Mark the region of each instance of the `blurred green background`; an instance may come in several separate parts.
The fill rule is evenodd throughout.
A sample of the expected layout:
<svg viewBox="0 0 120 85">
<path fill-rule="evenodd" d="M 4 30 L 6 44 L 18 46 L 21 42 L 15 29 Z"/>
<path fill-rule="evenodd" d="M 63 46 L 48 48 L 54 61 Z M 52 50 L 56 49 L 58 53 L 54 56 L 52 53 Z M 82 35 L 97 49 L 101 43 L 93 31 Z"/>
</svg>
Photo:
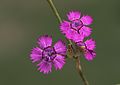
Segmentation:
<svg viewBox="0 0 120 85">
<path fill-rule="evenodd" d="M 75 62 L 69 59 L 65 62 L 67 62 L 64 67 L 61 71 L 57 71 L 53 70 L 53 72 L 47 75 L 41 74 L 43 73 L 38 72 L 36 66 L 32 64 L 29 58 L 29 55 L 32 47 L 36 46 L 36 40 L 39 36 L 44 34 L 48 34 L 53 36 L 53 41 L 55 42 L 60 38 L 64 39 L 64 36 L 60 33 L 59 28 L 59 24 L 56 18 L 49 7 L 48 3 L 44 0 L 0 0 L 0 85 L 83 85 L 83 84 L 78 74 L 75 69 Z M 60 14 L 63 19 L 67 19 L 66 17 L 66 13 L 71 10 L 80 10 L 82 13 L 91 15 L 94 19 L 94 22 L 91 27 L 93 28 L 93 32 L 92 36 L 97 42 L 97 57 L 91 62 L 86 61 L 82 56 L 81 60 L 84 72 L 87 78 L 90 83 L 90 85 L 114 85 L 120 83 L 120 49 L 120 13 L 120 0 L 53 0 Z"/>
</svg>

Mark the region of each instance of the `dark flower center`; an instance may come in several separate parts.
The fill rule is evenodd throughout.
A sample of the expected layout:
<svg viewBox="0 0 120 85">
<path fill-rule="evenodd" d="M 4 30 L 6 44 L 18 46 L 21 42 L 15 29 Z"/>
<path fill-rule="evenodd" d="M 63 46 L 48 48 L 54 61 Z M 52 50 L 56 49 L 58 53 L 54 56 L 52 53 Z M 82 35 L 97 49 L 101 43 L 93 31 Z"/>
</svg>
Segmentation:
<svg viewBox="0 0 120 85">
<path fill-rule="evenodd" d="M 54 54 L 56 54 L 54 49 L 51 47 L 46 47 L 48 48 L 44 49 L 43 53 L 43 57 L 46 61 L 50 61 L 54 59 L 56 55 Z"/>
<path fill-rule="evenodd" d="M 71 23 L 72 29 L 73 29 L 77 31 L 79 31 L 83 26 L 83 24 L 81 20 L 75 20 Z"/>
</svg>

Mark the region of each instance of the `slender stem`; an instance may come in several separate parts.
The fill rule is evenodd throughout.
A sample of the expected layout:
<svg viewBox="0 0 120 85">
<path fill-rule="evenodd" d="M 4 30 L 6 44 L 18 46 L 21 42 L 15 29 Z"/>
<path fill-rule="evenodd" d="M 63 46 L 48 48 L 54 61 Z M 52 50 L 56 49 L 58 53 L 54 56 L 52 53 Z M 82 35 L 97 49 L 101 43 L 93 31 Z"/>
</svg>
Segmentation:
<svg viewBox="0 0 120 85">
<path fill-rule="evenodd" d="M 47 0 L 52 10 L 57 18 L 60 24 L 62 21 L 62 20 L 55 6 L 56 5 L 54 5 L 52 0 Z"/>
<path fill-rule="evenodd" d="M 49 4 L 52 10 L 59 22 L 60 24 L 62 21 L 62 20 L 55 6 L 56 5 L 54 5 L 52 0 L 47 0 L 47 1 Z M 69 44 L 72 45 L 72 44 L 71 40 L 68 40 Z"/>
<path fill-rule="evenodd" d="M 81 78 L 84 83 L 84 85 L 89 85 L 89 84 L 83 73 L 81 66 L 79 57 L 76 57 L 76 68 L 78 72 L 81 77 Z"/>
</svg>

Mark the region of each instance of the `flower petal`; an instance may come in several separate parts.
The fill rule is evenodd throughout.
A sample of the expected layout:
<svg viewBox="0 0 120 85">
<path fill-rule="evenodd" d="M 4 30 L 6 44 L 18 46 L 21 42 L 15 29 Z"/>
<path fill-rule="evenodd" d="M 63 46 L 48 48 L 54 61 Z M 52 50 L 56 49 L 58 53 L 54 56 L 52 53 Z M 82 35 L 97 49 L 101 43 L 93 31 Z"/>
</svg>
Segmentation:
<svg viewBox="0 0 120 85">
<path fill-rule="evenodd" d="M 85 42 L 85 46 L 86 44 L 87 49 L 91 50 L 95 50 L 94 49 L 96 46 L 95 41 L 92 39 L 87 40 Z"/>
<path fill-rule="evenodd" d="M 93 60 L 95 58 L 96 54 L 94 51 L 88 50 L 86 50 L 88 51 L 84 53 L 85 58 L 89 61 Z"/>
<path fill-rule="evenodd" d="M 66 55 L 67 47 L 66 49 L 65 43 L 61 40 L 59 40 L 54 46 L 54 48 L 56 52 L 56 53 L 64 55 Z"/>
<path fill-rule="evenodd" d="M 61 69 L 62 69 L 63 65 L 65 64 L 65 60 L 64 56 L 58 55 L 57 55 L 53 61 L 53 64 L 56 70 Z"/>
<path fill-rule="evenodd" d="M 47 35 L 46 35 L 39 37 L 38 42 L 38 43 L 41 49 L 42 48 L 43 49 L 47 47 L 52 45 L 52 37 Z"/>
<path fill-rule="evenodd" d="M 72 29 L 68 29 L 70 30 L 67 30 L 65 35 L 67 39 L 73 39 L 73 35 L 76 34 L 76 31 Z"/>
<path fill-rule="evenodd" d="M 75 33 L 72 38 L 73 41 L 75 42 L 79 42 L 83 41 L 84 37 L 84 36 L 77 33 Z"/>
<path fill-rule="evenodd" d="M 80 19 L 80 17 L 81 13 L 77 11 L 72 11 L 68 13 L 67 16 L 70 21 L 77 20 L 75 19 Z"/>
<path fill-rule="evenodd" d="M 60 25 L 60 29 L 63 34 L 67 34 L 66 33 L 70 28 L 70 22 L 67 21 L 63 21 Z"/>
<path fill-rule="evenodd" d="M 82 21 L 84 25 L 88 25 L 92 24 L 93 20 L 91 16 L 85 15 L 87 16 L 83 16 L 81 19 L 81 21 Z"/>
<path fill-rule="evenodd" d="M 86 37 L 87 37 L 91 34 L 92 30 L 91 28 L 84 26 L 79 30 L 80 35 Z"/>
<path fill-rule="evenodd" d="M 38 70 L 41 72 L 45 73 L 43 74 L 49 74 L 47 73 L 51 72 L 52 67 L 52 63 L 50 62 L 44 61 L 44 60 L 40 62 L 37 66 L 39 66 Z"/>
<path fill-rule="evenodd" d="M 43 50 L 37 47 L 35 48 L 33 48 L 30 55 L 30 59 L 31 59 L 33 63 L 36 62 L 40 61 L 42 58 L 42 52 Z"/>
<path fill-rule="evenodd" d="M 78 34 L 78 32 L 72 29 L 69 29 L 65 35 L 67 39 L 69 39 L 75 42 L 83 41 L 84 37 L 83 35 Z"/>
</svg>

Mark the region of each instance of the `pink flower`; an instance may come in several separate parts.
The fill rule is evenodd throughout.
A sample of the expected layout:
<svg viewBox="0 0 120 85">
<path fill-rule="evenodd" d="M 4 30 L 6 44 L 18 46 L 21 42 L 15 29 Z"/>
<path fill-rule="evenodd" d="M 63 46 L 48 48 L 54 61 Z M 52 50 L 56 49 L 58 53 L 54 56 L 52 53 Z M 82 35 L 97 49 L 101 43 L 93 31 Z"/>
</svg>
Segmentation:
<svg viewBox="0 0 120 85">
<path fill-rule="evenodd" d="M 65 33 L 66 38 L 73 40 L 74 42 L 78 42 L 83 41 L 84 38 L 89 36 L 91 33 L 91 28 L 87 26 L 91 25 L 93 20 L 91 16 L 85 15 L 84 14 L 81 18 L 81 13 L 76 11 L 72 11 L 68 13 L 67 16 L 69 20 L 70 21 L 65 21 L 65 20 L 61 23 L 60 28 L 61 31 L 64 35 Z"/>
<path fill-rule="evenodd" d="M 37 64 L 38 68 L 39 71 L 44 73 L 45 74 L 46 74 L 52 71 L 52 65 L 54 66 L 56 70 L 60 69 L 58 70 L 62 69 L 62 68 L 65 63 L 65 57 L 67 48 L 66 47 L 63 41 L 59 40 L 52 48 L 52 37 L 48 36 L 49 35 L 46 35 L 39 37 L 38 42 L 38 47 L 33 48 L 30 55 L 30 58 L 34 64 L 35 62 L 39 63 Z"/>
<path fill-rule="evenodd" d="M 93 50 L 96 48 L 96 44 L 94 40 L 92 39 L 88 39 L 90 40 L 86 40 L 85 42 L 78 42 L 77 44 L 80 48 L 84 54 L 85 58 L 89 61 L 93 60 L 95 58 L 96 54 L 97 53 Z"/>
</svg>

